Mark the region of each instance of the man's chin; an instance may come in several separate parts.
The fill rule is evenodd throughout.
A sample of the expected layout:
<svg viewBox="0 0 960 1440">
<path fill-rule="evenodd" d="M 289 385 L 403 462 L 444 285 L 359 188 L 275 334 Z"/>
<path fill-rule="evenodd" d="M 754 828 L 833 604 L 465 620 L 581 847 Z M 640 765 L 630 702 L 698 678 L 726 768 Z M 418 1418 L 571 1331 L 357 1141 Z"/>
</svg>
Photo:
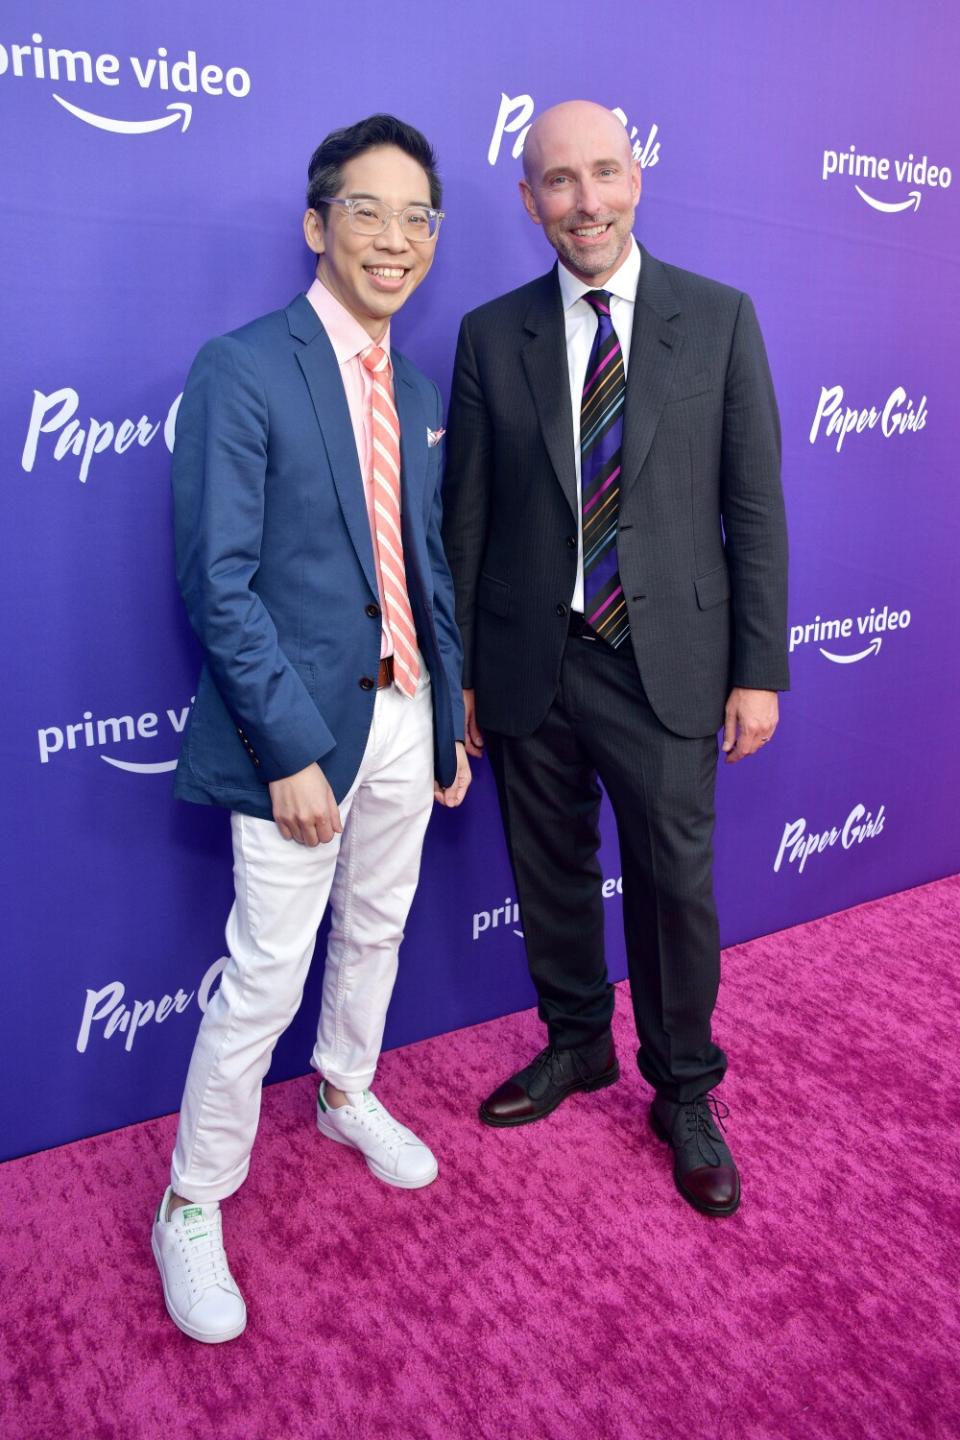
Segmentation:
<svg viewBox="0 0 960 1440">
<path fill-rule="evenodd" d="M 612 247 L 602 252 L 594 250 L 584 254 L 578 250 L 558 249 L 558 254 L 568 269 L 580 278 L 587 279 L 610 272 L 617 264 L 621 254 Z"/>
<path fill-rule="evenodd" d="M 626 243 L 614 240 L 602 246 L 594 247 L 583 247 L 575 245 L 565 237 L 561 237 L 560 243 L 555 244 L 559 257 L 570 271 L 584 280 L 612 272 L 624 257 L 626 252 Z"/>
</svg>

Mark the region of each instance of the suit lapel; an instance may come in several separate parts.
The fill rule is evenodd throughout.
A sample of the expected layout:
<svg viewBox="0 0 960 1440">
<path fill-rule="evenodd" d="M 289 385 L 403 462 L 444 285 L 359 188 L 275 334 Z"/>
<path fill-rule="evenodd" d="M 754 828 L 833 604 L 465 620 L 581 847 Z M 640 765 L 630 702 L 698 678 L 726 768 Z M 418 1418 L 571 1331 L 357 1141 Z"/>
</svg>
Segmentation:
<svg viewBox="0 0 960 1440">
<path fill-rule="evenodd" d="M 578 505 L 572 419 L 564 319 L 559 287 L 555 268 L 539 282 L 524 319 L 524 326 L 530 337 L 522 348 L 521 355 L 546 447 L 558 480 L 574 516 L 578 516 Z"/>
<path fill-rule="evenodd" d="M 394 400 L 400 424 L 402 518 L 415 512 L 422 503 L 427 455 L 427 422 L 419 396 L 407 372 L 407 363 L 402 355 L 393 350 L 392 357 L 394 372 Z"/>
<path fill-rule="evenodd" d="M 306 297 L 301 294 L 286 311 L 291 334 L 303 344 L 295 353 L 306 381 L 322 436 L 334 484 L 347 530 L 373 594 L 378 593 L 369 520 L 352 423 L 336 356 L 318 317 Z"/>
<path fill-rule="evenodd" d="M 642 261 L 634 314 L 626 388 L 622 458 L 621 505 L 638 476 L 647 457 L 670 387 L 682 344 L 682 336 L 673 320 L 679 313 L 679 306 L 662 264 L 641 247 Z"/>
</svg>

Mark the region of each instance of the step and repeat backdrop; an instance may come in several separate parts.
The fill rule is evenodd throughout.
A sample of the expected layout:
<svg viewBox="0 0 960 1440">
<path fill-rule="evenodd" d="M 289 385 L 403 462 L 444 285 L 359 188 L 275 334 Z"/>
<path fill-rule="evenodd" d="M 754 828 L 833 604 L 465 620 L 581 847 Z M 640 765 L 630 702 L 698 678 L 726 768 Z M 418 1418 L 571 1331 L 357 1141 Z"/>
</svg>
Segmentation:
<svg viewBox="0 0 960 1440">
<path fill-rule="evenodd" d="M 751 292 L 764 330 L 781 406 L 792 563 L 789 635 L 793 682 L 776 742 L 746 764 L 720 771 L 716 886 L 727 945 L 960 869 L 958 567 L 960 125 L 955 100 L 960 22 L 949 5 L 843 0 L 829 7 L 693 0 L 683 6 L 609 0 L 452 5 L 431 0 L 387 14 L 297 0 L 278 7 L 160 0 L 146 6 L 7 2 L 0 17 L 2 356 L 0 470 L 5 518 L 2 613 L 7 627 L 0 732 L 6 794 L 2 1156 L 17 1155 L 176 1109 L 197 1024 L 224 962 L 223 926 L 232 893 L 227 815 L 173 801 L 172 775 L 201 660 L 173 582 L 169 464 L 178 399 L 192 357 L 204 340 L 289 301 L 311 278 L 300 229 L 307 157 L 328 130 L 384 109 L 421 127 L 439 150 L 447 213 L 432 274 L 394 324 L 394 341 L 447 391 L 459 319 L 465 310 L 548 269 L 553 254 L 523 212 L 516 188 L 526 127 L 541 109 L 564 98 L 591 97 L 617 110 L 644 170 L 637 233 L 655 255 Z M 464 810 L 434 815 L 386 1038 L 392 1047 L 532 1004 L 519 922 L 489 775 L 482 764 Z M 304 1072 L 320 997 L 323 936 L 302 1008 L 275 1055 L 272 1079 Z M 603 853 L 611 971 L 623 975 L 618 856 L 610 823 Z"/>
</svg>

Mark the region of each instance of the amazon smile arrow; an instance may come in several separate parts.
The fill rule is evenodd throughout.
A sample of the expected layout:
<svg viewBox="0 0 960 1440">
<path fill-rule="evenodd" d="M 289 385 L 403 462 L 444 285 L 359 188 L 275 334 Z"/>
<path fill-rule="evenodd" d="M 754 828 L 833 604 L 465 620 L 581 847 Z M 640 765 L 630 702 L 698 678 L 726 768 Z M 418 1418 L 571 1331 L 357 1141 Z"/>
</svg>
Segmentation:
<svg viewBox="0 0 960 1440">
<path fill-rule="evenodd" d="M 165 108 L 172 113 L 155 119 L 139 121 L 123 120 L 106 117 L 81 109 L 54 93 L 53 97 L 65 110 L 86 123 L 99 129 L 119 134 L 136 135 L 149 133 L 161 130 L 178 123 L 182 124 L 182 132 L 186 132 L 192 116 L 192 106 L 185 102 L 173 102 Z"/>
<path fill-rule="evenodd" d="M 875 199 L 869 195 L 857 185 L 855 189 L 864 201 L 873 208 L 881 212 L 888 213 L 902 212 L 911 208 L 918 210 L 921 199 L 921 193 L 918 189 L 910 192 L 910 198 L 902 202 L 883 202 Z"/>
<path fill-rule="evenodd" d="M 177 766 L 177 760 L 159 762 L 143 763 L 127 762 L 105 755 L 99 757 L 106 763 L 117 768 L 128 772 L 142 774 L 158 774 L 175 770 Z"/>
<path fill-rule="evenodd" d="M 872 654 L 878 654 L 882 644 L 882 638 L 877 636 L 864 651 L 851 655 L 841 655 L 832 653 L 820 647 L 820 653 L 827 659 L 839 664 L 849 664 L 857 662 Z"/>
</svg>

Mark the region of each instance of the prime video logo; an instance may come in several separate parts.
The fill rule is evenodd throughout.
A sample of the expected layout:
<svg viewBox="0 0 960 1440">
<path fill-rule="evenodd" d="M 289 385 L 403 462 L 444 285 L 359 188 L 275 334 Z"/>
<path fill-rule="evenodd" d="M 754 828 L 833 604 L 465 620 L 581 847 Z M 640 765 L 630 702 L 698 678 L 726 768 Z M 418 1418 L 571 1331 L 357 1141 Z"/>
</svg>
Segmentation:
<svg viewBox="0 0 960 1440">
<path fill-rule="evenodd" d="M 489 934 L 498 929 L 510 929 L 515 936 L 523 939 L 523 931 L 520 927 L 520 913 L 519 902 L 508 896 L 501 905 L 489 910 L 477 911 L 472 917 L 472 939 L 476 942 L 483 934 Z M 606 879 L 602 882 L 601 893 L 604 899 L 611 899 L 616 895 L 622 895 L 622 876 Z"/>
<path fill-rule="evenodd" d="M 948 189 L 953 181 L 950 166 L 931 164 L 926 153 L 917 159 L 912 151 L 901 159 L 866 154 L 852 145 L 845 150 L 824 149 L 823 153 L 821 179 L 825 182 L 833 178 L 844 178 L 865 182 L 853 186 L 862 200 L 875 211 L 890 214 L 919 209 L 924 189 Z M 914 186 L 905 197 L 889 200 L 880 199 L 876 193 L 878 186 L 892 181 L 900 185 Z"/>
<path fill-rule="evenodd" d="M 146 761 L 135 761 L 104 753 L 106 747 L 114 748 L 125 743 L 156 740 L 162 734 L 170 740 L 183 734 L 195 697 L 191 696 L 190 703 L 179 709 L 168 708 L 161 714 L 151 711 L 136 715 L 128 714 L 98 718 L 89 710 L 84 711 L 81 719 L 75 722 L 41 727 L 37 731 L 37 743 L 40 763 L 47 766 L 55 756 L 85 750 L 98 752 L 101 760 L 118 769 L 137 774 L 156 774 L 175 770 L 177 758 Z"/>
<path fill-rule="evenodd" d="M 899 610 L 886 605 L 881 608 L 871 607 L 869 611 L 859 615 L 825 620 L 818 613 L 812 622 L 790 626 L 789 649 L 790 654 L 804 645 L 815 644 L 824 658 L 836 664 L 848 665 L 878 654 L 882 646 L 883 635 L 894 631 L 907 629 L 913 620 L 909 609 Z M 825 648 L 838 640 L 855 643 L 870 636 L 868 645 L 853 652 Z"/>
<path fill-rule="evenodd" d="M 161 114 L 143 118 L 115 117 L 79 105 L 58 92 L 71 86 L 104 87 L 113 91 L 126 80 L 142 92 L 244 98 L 251 92 L 251 75 L 242 67 L 203 62 L 191 48 L 185 54 L 171 55 L 165 46 L 158 46 L 153 55 L 118 55 L 107 52 L 95 54 L 83 49 L 59 48 L 45 42 L 42 34 L 34 31 L 27 43 L 0 43 L 0 77 L 12 81 L 33 81 L 57 85 L 51 96 L 69 115 L 94 128 L 126 136 L 140 136 L 172 127 L 185 134 L 192 118 L 193 102 L 180 99 L 167 104 Z"/>
</svg>

